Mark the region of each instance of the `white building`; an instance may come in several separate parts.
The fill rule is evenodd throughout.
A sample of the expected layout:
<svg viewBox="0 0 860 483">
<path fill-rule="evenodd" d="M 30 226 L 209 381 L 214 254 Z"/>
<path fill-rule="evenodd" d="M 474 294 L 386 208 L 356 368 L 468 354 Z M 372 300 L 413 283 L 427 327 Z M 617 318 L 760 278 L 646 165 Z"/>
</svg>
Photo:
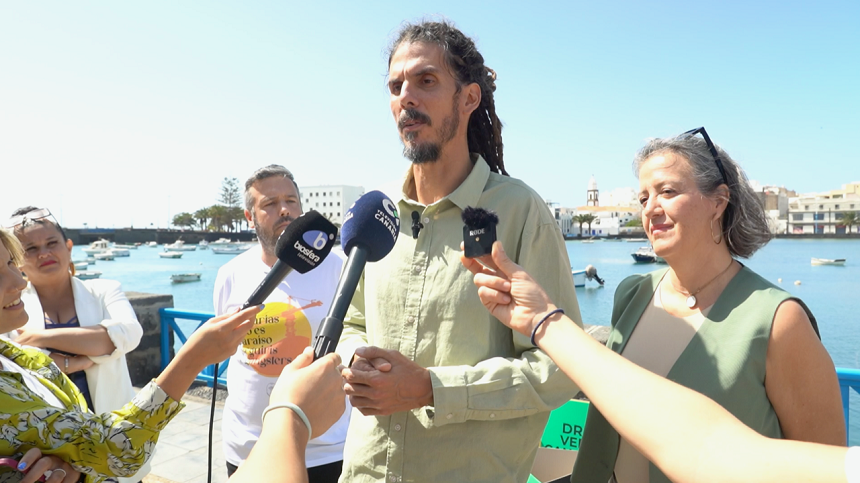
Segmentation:
<svg viewBox="0 0 860 483">
<path fill-rule="evenodd" d="M 583 206 L 576 209 L 576 214 L 591 214 L 598 218 L 590 224 L 590 232 L 588 224 L 584 224 L 584 228 L 582 232 L 585 236 L 593 236 L 597 237 L 608 236 L 616 236 L 622 233 L 641 232 L 641 226 L 634 230 L 624 229 L 627 223 L 640 217 L 640 208 L 622 206 Z M 575 233 L 579 234 L 579 228 L 578 223 L 574 223 L 576 227 Z"/>
<path fill-rule="evenodd" d="M 638 202 L 638 197 L 634 188 L 618 188 L 607 193 L 600 194 L 595 178 L 592 176 L 589 181 L 586 194 L 586 205 L 573 209 L 558 209 L 556 218 L 564 234 L 568 234 L 599 237 L 604 236 L 616 236 L 623 232 L 641 232 L 641 227 L 633 229 L 625 228 L 626 224 L 632 220 L 639 218 L 641 209 Z M 597 218 L 589 226 L 586 222 L 582 227 L 574 219 L 576 215 L 591 214 Z M 569 227 L 567 233 L 563 228 L 566 224 L 569 219 Z"/>
<path fill-rule="evenodd" d="M 300 191 L 304 211 L 316 210 L 325 216 L 334 223 L 341 224 L 345 213 L 349 208 L 364 192 L 364 188 L 360 186 L 336 185 L 325 185 L 321 186 L 310 186 L 300 187 Z"/>
<path fill-rule="evenodd" d="M 848 228 L 842 221 L 846 213 L 853 212 L 855 217 L 860 218 L 860 182 L 843 185 L 842 189 L 819 193 L 803 194 L 789 199 L 788 215 L 788 233 L 797 234 L 844 234 L 848 232 Z M 860 231 L 860 226 L 855 224 L 851 229 L 851 234 Z"/>
<path fill-rule="evenodd" d="M 577 234 L 576 227 L 576 223 L 572 220 L 577 211 L 573 208 L 559 207 L 559 203 L 548 200 L 544 200 L 554 217 L 564 237 Z"/>
</svg>

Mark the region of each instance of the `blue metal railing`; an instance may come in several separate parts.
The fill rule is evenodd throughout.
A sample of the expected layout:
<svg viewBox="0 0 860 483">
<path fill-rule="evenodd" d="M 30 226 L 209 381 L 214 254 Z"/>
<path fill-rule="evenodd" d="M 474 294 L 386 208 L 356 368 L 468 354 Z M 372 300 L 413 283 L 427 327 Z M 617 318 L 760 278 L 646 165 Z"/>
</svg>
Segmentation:
<svg viewBox="0 0 860 483">
<path fill-rule="evenodd" d="M 173 331 L 183 344 L 187 341 L 187 337 L 177 323 L 176 319 L 199 321 L 194 331 L 207 320 L 215 316 L 211 313 L 181 310 L 169 308 L 163 308 L 159 310 L 161 318 L 161 369 L 164 370 L 170 361 L 169 328 Z M 860 395 L 860 369 L 836 368 L 839 381 L 846 427 L 846 431 L 850 428 L 849 421 L 849 405 L 851 388 Z M 214 364 L 206 368 L 197 376 L 197 380 L 204 382 L 208 385 L 212 385 L 213 380 Z M 219 364 L 218 384 L 226 385 L 226 377 L 224 373 L 228 365 L 229 359 Z"/>
<path fill-rule="evenodd" d="M 199 321 L 194 330 L 198 329 L 203 323 L 215 315 L 210 313 L 195 311 L 179 310 L 171 308 L 162 308 L 159 310 L 161 321 L 161 369 L 164 370 L 170 361 L 170 355 L 169 328 L 173 331 L 183 344 L 187 342 L 187 337 L 176 322 L 176 319 Z M 197 376 L 196 380 L 203 382 L 210 386 L 213 386 L 214 372 L 214 365 L 209 365 Z M 226 361 L 219 363 L 219 370 L 217 376 L 217 380 L 219 384 L 226 385 L 226 380 L 225 371 L 228 366 L 229 358 Z"/>
<path fill-rule="evenodd" d="M 849 412 L 850 390 L 851 388 L 860 395 L 860 369 L 838 368 L 836 369 L 839 381 L 841 394 L 842 398 L 844 415 L 847 433 L 850 427 L 849 422 Z"/>
</svg>

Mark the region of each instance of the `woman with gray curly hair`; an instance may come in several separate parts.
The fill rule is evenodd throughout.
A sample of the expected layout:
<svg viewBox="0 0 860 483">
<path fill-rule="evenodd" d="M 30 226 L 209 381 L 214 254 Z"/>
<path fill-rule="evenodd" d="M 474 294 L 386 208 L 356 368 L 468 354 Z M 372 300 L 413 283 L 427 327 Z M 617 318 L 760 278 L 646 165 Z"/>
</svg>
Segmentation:
<svg viewBox="0 0 860 483">
<path fill-rule="evenodd" d="M 616 291 L 608 347 L 638 365 L 715 400 L 745 424 L 765 436 L 844 446 L 847 439 L 835 366 L 820 341 L 816 321 L 803 302 L 754 273 L 736 259 L 749 257 L 771 239 L 764 210 L 742 169 L 725 151 L 713 144 L 703 127 L 675 137 L 651 140 L 636 156 L 633 167 L 639 179 L 642 224 L 656 254 L 668 262 L 668 268 L 625 278 Z M 668 478 L 615 431 L 594 407 L 588 414 L 585 434 L 573 474 L 572 482 L 650 482 L 669 482 Z"/>
</svg>

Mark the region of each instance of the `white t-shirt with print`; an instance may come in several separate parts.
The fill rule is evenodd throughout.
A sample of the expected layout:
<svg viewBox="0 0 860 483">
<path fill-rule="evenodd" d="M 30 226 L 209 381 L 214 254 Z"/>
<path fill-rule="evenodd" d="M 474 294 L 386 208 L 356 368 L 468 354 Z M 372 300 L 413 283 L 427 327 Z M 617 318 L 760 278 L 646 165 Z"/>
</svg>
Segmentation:
<svg viewBox="0 0 860 483">
<path fill-rule="evenodd" d="M 228 395 L 222 417 L 222 435 L 225 459 L 236 467 L 247 458 L 262 430 L 262 412 L 269 403 L 269 396 L 283 368 L 312 343 L 318 327 L 328 312 L 340 277 L 345 257 L 340 248 L 335 248 L 319 266 L 304 274 L 292 271 L 265 301 L 265 309 L 258 314 L 256 323 L 230 360 L 227 375 Z M 228 313 L 241 306 L 271 269 L 261 260 L 262 248 L 258 245 L 236 257 L 220 268 L 216 279 L 213 299 L 216 314 Z M 350 407 L 347 400 L 347 407 L 341 418 L 325 433 L 309 442 L 306 453 L 306 463 L 309 468 L 342 460 L 344 443 L 349 422 Z"/>
</svg>

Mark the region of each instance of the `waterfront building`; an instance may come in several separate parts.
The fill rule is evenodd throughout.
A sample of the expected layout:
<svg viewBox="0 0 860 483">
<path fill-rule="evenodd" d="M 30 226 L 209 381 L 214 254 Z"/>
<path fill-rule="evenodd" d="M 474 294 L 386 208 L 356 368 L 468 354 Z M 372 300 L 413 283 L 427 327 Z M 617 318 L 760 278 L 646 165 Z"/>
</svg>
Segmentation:
<svg viewBox="0 0 860 483">
<path fill-rule="evenodd" d="M 755 181 L 751 181 L 754 190 L 758 196 L 768 218 L 768 223 L 771 233 L 776 234 L 788 232 L 788 222 L 789 200 L 797 195 L 793 190 L 789 190 L 782 186 L 768 185 L 761 185 Z"/>
<path fill-rule="evenodd" d="M 586 223 L 586 229 L 583 233 L 589 236 L 601 237 L 612 236 L 616 236 L 623 233 L 643 233 L 642 227 L 626 227 L 625 225 L 629 222 L 640 218 L 640 208 L 625 206 L 584 206 L 576 208 L 576 214 L 591 214 L 598 218 L 591 223 L 590 232 L 588 232 L 588 226 Z"/>
<path fill-rule="evenodd" d="M 559 204 L 548 199 L 545 201 L 550 211 L 553 215 L 564 237 L 574 236 L 579 233 L 573 218 L 576 213 L 576 208 L 560 207 Z"/>
<path fill-rule="evenodd" d="M 319 186 L 308 186 L 300 187 L 300 192 L 302 199 L 303 207 L 305 211 L 315 210 L 319 212 L 332 222 L 339 225 L 343 223 L 343 217 L 345 213 L 349 208 L 364 192 L 364 188 L 360 186 L 338 185 L 321 185 Z"/>
<path fill-rule="evenodd" d="M 789 199 L 788 209 L 787 232 L 793 234 L 847 234 L 849 228 L 843 221 L 847 213 L 854 213 L 855 219 L 860 219 L 860 181 L 843 185 L 842 189 L 818 193 L 803 194 Z M 860 226 L 855 222 L 850 232 L 855 233 L 860 232 Z"/>
<path fill-rule="evenodd" d="M 619 188 L 600 194 L 595 177 L 592 175 L 588 183 L 586 191 L 586 205 L 574 208 L 559 206 L 559 203 L 546 200 L 546 204 L 552 213 L 564 237 L 578 236 L 581 232 L 583 236 L 616 236 L 623 233 L 630 234 L 643 234 L 641 227 L 625 227 L 627 223 L 640 217 L 641 210 L 638 200 L 638 196 L 635 189 L 629 187 Z M 584 223 L 581 228 L 575 219 L 578 215 L 589 214 L 596 216 L 589 229 L 589 225 Z"/>
</svg>

